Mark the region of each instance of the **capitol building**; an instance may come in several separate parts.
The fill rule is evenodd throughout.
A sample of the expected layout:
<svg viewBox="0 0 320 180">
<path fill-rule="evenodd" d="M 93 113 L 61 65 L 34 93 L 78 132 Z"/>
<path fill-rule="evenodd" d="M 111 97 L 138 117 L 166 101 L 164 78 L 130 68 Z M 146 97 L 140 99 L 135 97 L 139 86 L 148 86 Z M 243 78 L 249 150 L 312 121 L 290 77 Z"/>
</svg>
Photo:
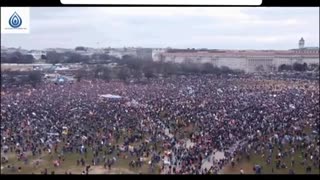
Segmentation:
<svg viewBox="0 0 320 180">
<path fill-rule="evenodd" d="M 245 72 L 268 71 L 272 71 L 277 69 L 281 64 L 291 65 L 295 63 L 305 63 L 309 65 L 312 64 L 319 64 L 319 47 L 305 47 L 305 41 L 302 37 L 298 43 L 298 48 L 289 50 L 184 50 L 164 49 L 160 49 L 154 50 L 152 56 L 154 61 L 159 61 L 179 63 L 187 62 L 194 63 L 210 63 L 215 66 L 220 67 L 225 66 L 234 69 L 244 70 Z"/>
</svg>

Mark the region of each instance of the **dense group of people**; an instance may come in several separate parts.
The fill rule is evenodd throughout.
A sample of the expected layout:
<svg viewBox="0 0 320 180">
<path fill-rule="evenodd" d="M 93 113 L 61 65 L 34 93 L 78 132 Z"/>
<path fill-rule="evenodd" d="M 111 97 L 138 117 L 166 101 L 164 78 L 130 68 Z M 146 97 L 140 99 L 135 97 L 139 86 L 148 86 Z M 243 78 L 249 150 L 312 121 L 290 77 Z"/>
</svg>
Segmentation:
<svg viewBox="0 0 320 180">
<path fill-rule="evenodd" d="M 294 167 L 294 158 L 290 165 L 283 163 L 282 158 L 289 156 L 298 150 L 302 150 L 306 169 L 314 168 L 319 169 L 319 86 L 318 81 L 305 80 L 257 80 L 252 77 L 242 77 L 221 78 L 211 75 L 185 76 L 151 79 L 145 84 L 126 83 L 114 81 L 107 82 L 100 80 L 89 81 L 85 80 L 71 84 L 58 84 L 44 83 L 39 85 L 35 88 L 27 86 L 5 89 L 1 96 L 1 149 L 3 154 L 15 152 L 20 160 L 28 160 L 28 152 L 33 156 L 38 156 L 44 153 L 60 155 L 55 163 L 57 167 L 67 161 L 70 154 L 78 153 L 82 156 L 73 164 L 84 167 L 83 173 L 89 173 L 90 167 L 101 166 L 110 170 L 122 159 L 130 159 L 127 168 L 138 169 L 147 164 L 151 173 L 180 174 L 198 174 L 219 173 L 224 166 L 230 163 L 233 165 L 239 162 L 239 158 L 250 158 L 251 153 L 267 152 L 264 156 L 267 162 L 271 161 L 272 154 L 277 153 L 276 169 L 287 166 Z M 122 98 L 103 98 L 103 94 L 113 94 Z M 292 147 L 289 152 L 283 146 L 288 143 Z M 216 154 L 223 152 L 223 158 L 217 158 Z M 261 168 L 257 167 L 254 172 L 261 173 Z M 310 129 L 311 134 L 304 131 Z M 90 152 L 92 159 L 87 157 Z"/>
</svg>

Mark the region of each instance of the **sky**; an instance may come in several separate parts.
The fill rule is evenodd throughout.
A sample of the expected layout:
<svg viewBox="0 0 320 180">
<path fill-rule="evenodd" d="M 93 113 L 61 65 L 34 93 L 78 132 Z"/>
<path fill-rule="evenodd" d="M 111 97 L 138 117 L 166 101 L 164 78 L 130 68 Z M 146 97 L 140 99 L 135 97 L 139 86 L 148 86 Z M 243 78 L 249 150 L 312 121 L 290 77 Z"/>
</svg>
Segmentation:
<svg viewBox="0 0 320 180">
<path fill-rule="evenodd" d="M 111 47 L 140 47 L 163 48 L 169 47 L 174 48 L 199 48 L 222 49 L 277 49 L 281 50 L 297 48 L 299 39 L 302 37 L 306 40 L 306 46 L 319 46 L 319 7 L 215 7 L 32 7 L 30 10 L 30 34 L 1 34 L 1 46 L 12 47 L 21 47 L 25 49 L 66 48 L 73 48 L 77 46 L 82 46 L 98 48 Z"/>
</svg>

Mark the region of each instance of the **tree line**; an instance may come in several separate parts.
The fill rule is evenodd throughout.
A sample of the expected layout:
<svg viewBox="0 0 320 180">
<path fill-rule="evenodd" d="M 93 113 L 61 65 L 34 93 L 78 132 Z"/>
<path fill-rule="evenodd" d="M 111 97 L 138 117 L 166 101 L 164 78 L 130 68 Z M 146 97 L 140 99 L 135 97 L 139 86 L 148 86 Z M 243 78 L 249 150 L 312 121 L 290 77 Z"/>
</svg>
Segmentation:
<svg viewBox="0 0 320 180">
<path fill-rule="evenodd" d="M 125 55 L 121 59 L 105 54 L 82 55 L 78 53 L 74 52 L 67 52 L 59 53 L 55 51 L 49 51 L 46 55 L 41 57 L 47 63 L 53 64 L 62 63 L 72 63 L 95 64 L 100 64 L 117 63 L 121 65 L 125 65 L 131 70 L 133 74 L 139 75 L 139 73 L 143 73 L 149 77 L 154 75 L 158 73 L 166 75 L 169 74 L 177 74 L 200 73 L 204 74 L 209 73 L 217 74 L 226 73 L 239 73 L 242 71 L 236 70 L 232 70 L 228 67 L 224 67 L 218 68 L 209 63 L 202 64 L 192 63 L 183 63 L 179 65 L 177 64 L 165 62 L 154 62 L 150 59 L 144 60 L 136 58 L 131 56 Z M 27 64 L 34 63 L 34 59 L 32 55 L 24 54 L 17 51 L 12 53 L 1 53 L 1 63 L 10 63 Z M 311 64 L 309 67 L 306 63 L 295 63 L 291 65 L 289 64 L 283 64 L 278 67 L 278 71 L 298 71 L 302 72 L 304 71 L 311 70 L 319 71 L 319 65 L 315 64 Z M 76 50 L 85 50 L 85 47 L 77 47 Z M 256 71 L 262 71 L 263 67 L 258 67 Z"/>
<path fill-rule="evenodd" d="M 27 54 L 23 54 L 17 51 L 18 52 L 8 53 L 1 53 L 1 63 L 10 63 L 25 64 L 29 64 L 34 63 L 34 59 L 32 55 Z"/>
<path fill-rule="evenodd" d="M 110 67 L 106 65 L 98 65 L 93 67 L 89 70 L 85 68 L 82 69 L 77 72 L 76 77 L 79 81 L 83 78 L 95 78 L 107 80 L 115 79 L 119 79 L 125 81 L 131 78 L 138 80 L 138 81 L 144 78 L 150 79 L 156 77 L 168 77 L 174 75 L 192 75 L 213 74 L 217 75 L 232 74 L 243 74 L 245 71 L 238 70 L 234 70 L 227 67 L 217 67 L 210 63 L 203 63 L 205 64 L 197 63 L 182 63 L 162 62 L 164 61 L 158 62 L 152 61 L 151 59 L 147 60 L 142 60 L 134 57 L 128 56 L 124 56 L 123 58 L 117 61 L 117 67 Z"/>
<path fill-rule="evenodd" d="M 295 63 L 291 65 L 289 64 L 283 64 L 279 66 L 278 71 L 282 72 L 283 71 L 296 71 L 300 72 L 309 71 L 319 71 L 319 64 L 310 64 L 308 67 L 307 63 Z"/>
<path fill-rule="evenodd" d="M 2 87 L 6 87 L 14 85 L 18 85 L 17 86 L 25 84 L 29 84 L 33 86 L 35 86 L 42 81 L 43 74 L 39 71 L 13 71 L 7 70 L 1 72 L 1 83 Z"/>
<path fill-rule="evenodd" d="M 89 62 L 90 58 L 89 56 L 80 55 L 80 54 L 73 52 L 69 52 L 59 53 L 55 51 L 48 51 L 45 60 L 46 62 L 51 64 L 64 63 L 85 63 Z"/>
</svg>

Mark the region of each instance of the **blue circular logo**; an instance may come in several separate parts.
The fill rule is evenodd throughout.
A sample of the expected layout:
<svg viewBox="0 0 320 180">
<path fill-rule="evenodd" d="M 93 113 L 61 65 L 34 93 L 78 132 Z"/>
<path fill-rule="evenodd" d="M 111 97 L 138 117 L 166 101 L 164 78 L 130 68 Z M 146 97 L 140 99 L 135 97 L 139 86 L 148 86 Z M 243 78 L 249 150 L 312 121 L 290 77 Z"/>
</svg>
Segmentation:
<svg viewBox="0 0 320 180">
<path fill-rule="evenodd" d="M 21 26 L 22 22 L 22 20 L 20 16 L 15 12 L 13 14 L 9 19 L 9 25 L 13 28 L 17 28 Z"/>
</svg>

